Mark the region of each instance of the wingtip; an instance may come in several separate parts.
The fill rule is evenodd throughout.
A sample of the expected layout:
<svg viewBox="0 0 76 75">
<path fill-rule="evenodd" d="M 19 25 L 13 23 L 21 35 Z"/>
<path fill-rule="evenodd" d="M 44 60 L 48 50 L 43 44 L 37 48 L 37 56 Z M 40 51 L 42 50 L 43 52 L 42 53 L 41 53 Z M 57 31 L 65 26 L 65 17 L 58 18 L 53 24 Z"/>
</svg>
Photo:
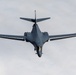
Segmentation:
<svg viewBox="0 0 76 75">
<path fill-rule="evenodd" d="M 21 16 L 20 19 L 22 19 Z"/>
<path fill-rule="evenodd" d="M 47 18 L 51 19 L 51 17 L 49 17 Z"/>
</svg>

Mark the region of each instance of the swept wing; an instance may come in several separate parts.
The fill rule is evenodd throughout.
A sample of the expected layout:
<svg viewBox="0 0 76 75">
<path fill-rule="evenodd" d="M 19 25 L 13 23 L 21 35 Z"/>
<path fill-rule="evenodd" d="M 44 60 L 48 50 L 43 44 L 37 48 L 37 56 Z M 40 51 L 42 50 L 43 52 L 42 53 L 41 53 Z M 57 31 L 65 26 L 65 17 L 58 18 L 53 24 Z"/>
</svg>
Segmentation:
<svg viewBox="0 0 76 75">
<path fill-rule="evenodd" d="M 74 34 L 69 34 L 57 35 L 53 35 L 49 36 L 50 40 L 51 41 L 63 39 L 69 38 L 76 37 L 76 33 L 72 33 Z"/>
<path fill-rule="evenodd" d="M 0 34 L 0 38 L 10 39 L 14 40 L 18 40 L 23 41 L 25 40 L 25 36 L 21 36 L 13 35 L 8 35 Z"/>
</svg>

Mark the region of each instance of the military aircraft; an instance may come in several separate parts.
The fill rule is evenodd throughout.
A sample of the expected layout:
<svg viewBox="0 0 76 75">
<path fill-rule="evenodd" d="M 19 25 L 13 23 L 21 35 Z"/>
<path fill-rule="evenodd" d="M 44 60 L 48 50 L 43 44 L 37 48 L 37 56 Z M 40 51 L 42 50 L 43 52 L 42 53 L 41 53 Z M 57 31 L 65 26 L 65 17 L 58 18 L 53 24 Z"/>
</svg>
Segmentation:
<svg viewBox="0 0 76 75">
<path fill-rule="evenodd" d="M 48 42 L 48 40 L 52 41 L 57 40 L 69 38 L 74 37 L 76 37 L 76 33 L 70 34 L 56 35 L 49 35 L 48 32 L 41 32 L 41 31 L 38 26 L 37 22 L 40 22 L 51 18 L 49 17 L 45 18 L 41 18 L 37 19 L 36 16 L 36 10 L 35 12 L 35 18 L 34 19 L 30 18 L 24 18 L 20 17 L 20 19 L 29 21 L 34 23 L 33 26 L 32 31 L 30 32 L 25 32 L 23 36 L 15 35 L 8 35 L 0 34 L 0 38 L 10 39 L 15 40 L 17 40 L 29 42 L 34 46 L 34 50 L 38 53 L 36 53 L 40 58 L 42 55 L 42 48 L 44 44 L 44 43 Z"/>
</svg>

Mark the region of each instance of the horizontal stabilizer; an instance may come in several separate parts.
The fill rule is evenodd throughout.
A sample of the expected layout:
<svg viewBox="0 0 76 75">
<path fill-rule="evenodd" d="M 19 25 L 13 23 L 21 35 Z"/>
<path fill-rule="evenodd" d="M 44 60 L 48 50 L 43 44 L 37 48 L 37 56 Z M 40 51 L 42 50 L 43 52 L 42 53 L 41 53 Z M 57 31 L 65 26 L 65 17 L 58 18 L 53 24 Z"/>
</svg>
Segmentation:
<svg viewBox="0 0 76 75">
<path fill-rule="evenodd" d="M 25 20 L 32 22 L 35 22 L 35 19 L 28 18 L 24 18 L 20 17 L 20 19 Z"/>
<path fill-rule="evenodd" d="M 20 17 L 20 19 L 32 22 L 39 22 L 50 19 L 50 17 L 46 18 L 41 18 L 37 19 L 25 18 Z"/>
<path fill-rule="evenodd" d="M 37 22 L 39 22 L 50 19 L 50 17 L 46 18 L 43 18 L 37 19 Z"/>
</svg>

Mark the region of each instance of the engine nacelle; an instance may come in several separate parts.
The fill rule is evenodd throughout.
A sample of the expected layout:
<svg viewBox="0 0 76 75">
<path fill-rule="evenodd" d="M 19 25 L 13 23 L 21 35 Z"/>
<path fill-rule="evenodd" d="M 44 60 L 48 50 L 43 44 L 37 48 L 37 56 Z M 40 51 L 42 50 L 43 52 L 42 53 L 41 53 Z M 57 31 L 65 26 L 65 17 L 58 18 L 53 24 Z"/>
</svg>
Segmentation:
<svg viewBox="0 0 76 75">
<path fill-rule="evenodd" d="M 43 35 L 44 40 L 43 38 L 44 43 L 45 42 L 48 42 L 49 38 L 49 36 L 47 32 L 44 32 Z"/>
<path fill-rule="evenodd" d="M 30 32 L 25 32 L 24 35 L 26 38 L 26 42 L 31 42 L 32 41 L 32 37 Z"/>
</svg>

